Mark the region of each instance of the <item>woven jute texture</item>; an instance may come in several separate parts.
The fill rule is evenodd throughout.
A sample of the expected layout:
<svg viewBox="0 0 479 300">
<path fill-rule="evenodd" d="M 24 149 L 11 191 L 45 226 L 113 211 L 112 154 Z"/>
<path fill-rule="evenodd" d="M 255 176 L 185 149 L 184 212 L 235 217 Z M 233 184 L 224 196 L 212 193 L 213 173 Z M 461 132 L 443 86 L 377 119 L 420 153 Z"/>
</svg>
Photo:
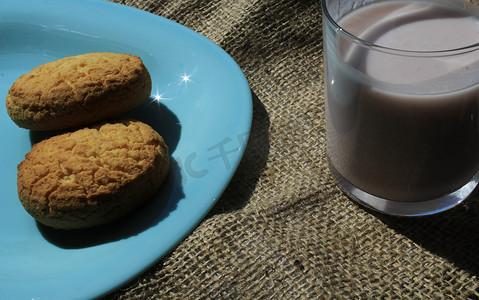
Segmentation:
<svg viewBox="0 0 479 300">
<path fill-rule="evenodd" d="M 321 15 L 321 3 L 309 0 L 238 0 L 232 1 L 124 0 L 117 2 L 165 17 L 188 27 L 211 39 L 233 57 L 247 76 L 253 95 L 253 122 L 250 138 L 242 161 L 233 179 L 213 209 L 194 231 L 169 254 L 140 276 L 113 293 L 107 298 L 132 299 L 377 299 L 479 299 L 479 200 L 475 197 L 446 213 L 422 218 L 404 218 L 385 216 L 365 209 L 350 200 L 339 190 L 330 174 L 325 153 L 325 131 Z"/>
</svg>

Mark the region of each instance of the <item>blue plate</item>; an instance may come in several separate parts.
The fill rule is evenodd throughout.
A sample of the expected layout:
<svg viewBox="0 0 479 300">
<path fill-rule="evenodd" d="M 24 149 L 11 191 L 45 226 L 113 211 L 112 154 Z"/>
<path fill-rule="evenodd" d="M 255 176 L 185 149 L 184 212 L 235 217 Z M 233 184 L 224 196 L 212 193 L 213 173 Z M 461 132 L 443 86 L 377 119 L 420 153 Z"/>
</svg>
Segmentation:
<svg viewBox="0 0 479 300">
<path fill-rule="evenodd" d="M 8 117 L 4 104 L 0 105 L 0 189 L 0 299 L 61 299 L 98 297 L 115 289 L 132 279 L 168 253 L 197 226 L 223 192 L 233 175 L 243 154 L 249 134 L 252 116 L 251 93 L 246 79 L 234 60 L 219 47 L 206 38 L 174 22 L 136 9 L 97 0 L 75 1 L 50 0 L 38 1 L 0 0 L 0 99 L 5 99 L 10 86 L 22 74 L 41 64 L 67 56 L 91 52 L 115 52 L 139 55 L 151 73 L 153 85 L 152 95 L 148 103 L 127 114 L 148 123 L 162 135 L 169 146 L 172 163 L 171 171 L 163 188 L 145 207 L 118 222 L 91 230 L 63 231 L 52 230 L 36 223 L 24 210 L 17 198 L 16 185 L 16 165 L 21 162 L 33 143 L 44 138 L 41 133 L 28 131 L 17 127 Z"/>
</svg>

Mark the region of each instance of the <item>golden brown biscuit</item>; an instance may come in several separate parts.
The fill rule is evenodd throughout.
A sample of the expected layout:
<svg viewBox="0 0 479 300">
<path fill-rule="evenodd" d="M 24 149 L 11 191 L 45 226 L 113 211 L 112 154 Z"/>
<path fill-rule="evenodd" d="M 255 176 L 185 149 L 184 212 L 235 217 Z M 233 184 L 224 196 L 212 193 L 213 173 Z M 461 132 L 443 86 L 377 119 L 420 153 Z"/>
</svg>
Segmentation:
<svg viewBox="0 0 479 300">
<path fill-rule="evenodd" d="M 141 122 L 132 120 L 121 120 L 114 123 L 102 123 L 86 128 L 52 137 L 34 145 L 23 161 L 18 166 L 17 186 L 20 201 L 28 213 L 41 223 L 54 228 L 69 229 L 86 228 L 110 222 L 123 216 L 142 205 L 157 192 L 165 178 L 169 168 L 168 149 L 160 135 L 149 126 Z"/>
<path fill-rule="evenodd" d="M 145 102 L 151 94 L 151 79 L 148 71 L 139 57 L 126 54 L 106 53 L 90 53 L 71 57 L 68 57 L 42 65 L 23 75 L 16 80 L 10 89 L 6 99 L 7 111 L 13 121 L 19 126 L 27 129 L 38 130 L 55 130 L 79 126 L 107 119 L 131 109 Z"/>
</svg>

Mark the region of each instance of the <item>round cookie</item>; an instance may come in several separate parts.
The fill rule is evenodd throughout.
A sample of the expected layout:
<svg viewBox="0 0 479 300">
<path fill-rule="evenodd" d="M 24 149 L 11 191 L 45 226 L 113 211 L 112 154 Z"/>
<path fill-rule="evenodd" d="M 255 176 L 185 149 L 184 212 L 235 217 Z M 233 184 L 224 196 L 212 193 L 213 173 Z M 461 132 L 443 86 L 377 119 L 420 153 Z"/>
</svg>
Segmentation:
<svg viewBox="0 0 479 300">
<path fill-rule="evenodd" d="M 52 137 L 34 145 L 23 161 L 18 165 L 17 184 L 19 198 L 26 211 L 38 221 L 47 226 L 63 229 L 75 229 L 91 227 L 110 222 L 127 214 L 141 206 L 156 193 L 165 179 L 169 168 L 168 149 L 160 135 L 148 125 L 135 120 L 121 120 L 114 123 L 102 123 L 86 128 Z"/>
<path fill-rule="evenodd" d="M 80 126 L 107 119 L 129 110 L 145 102 L 151 94 L 151 77 L 140 57 L 127 54 L 107 53 L 90 53 L 81 55 L 63 58 L 40 66 L 21 76 L 13 84 L 8 93 L 6 100 L 7 111 L 13 121 L 19 126 L 27 129 L 38 130 L 56 130 Z"/>
</svg>

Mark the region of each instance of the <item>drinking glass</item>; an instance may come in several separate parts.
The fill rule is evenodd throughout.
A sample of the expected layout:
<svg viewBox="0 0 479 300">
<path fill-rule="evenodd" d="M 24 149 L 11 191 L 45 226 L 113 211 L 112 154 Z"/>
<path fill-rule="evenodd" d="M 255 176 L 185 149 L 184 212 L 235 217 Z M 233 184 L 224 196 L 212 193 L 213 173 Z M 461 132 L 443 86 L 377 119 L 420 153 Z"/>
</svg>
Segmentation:
<svg viewBox="0 0 479 300">
<path fill-rule="evenodd" d="M 322 0 L 323 41 L 325 77 L 327 148 L 330 170 L 339 186 L 350 198 L 370 208 L 390 215 L 413 216 L 432 214 L 451 208 L 466 199 L 478 185 L 479 177 L 479 33 L 473 42 L 459 48 L 426 50 L 418 49 L 415 43 L 407 43 L 402 47 L 387 47 L 377 43 L 387 32 L 414 21 L 414 16 L 398 17 L 390 20 L 381 20 L 374 17 L 349 21 L 349 26 L 357 21 L 357 25 L 345 29 L 341 25 L 345 15 L 379 1 L 335 0 Z M 449 0 L 440 0 L 433 3 L 451 10 L 452 14 L 479 16 L 478 7 L 461 1 Z M 361 26 L 370 28 L 361 37 L 353 30 L 361 30 Z M 430 1 L 408 1 L 423 4 Z"/>
</svg>

